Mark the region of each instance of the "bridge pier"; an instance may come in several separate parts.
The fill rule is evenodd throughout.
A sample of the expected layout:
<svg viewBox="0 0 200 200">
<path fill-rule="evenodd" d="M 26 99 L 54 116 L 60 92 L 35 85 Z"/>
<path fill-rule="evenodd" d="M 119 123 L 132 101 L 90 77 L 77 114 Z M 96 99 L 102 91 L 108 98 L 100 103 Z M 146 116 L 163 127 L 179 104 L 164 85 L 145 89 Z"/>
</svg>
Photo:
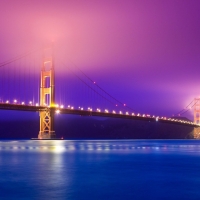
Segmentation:
<svg viewBox="0 0 200 200">
<path fill-rule="evenodd" d="M 45 132 L 41 132 L 41 130 L 38 135 L 38 139 L 55 139 L 56 137 L 55 131 L 47 132 L 49 133 Z"/>
<path fill-rule="evenodd" d="M 194 128 L 194 139 L 200 139 L 200 128 L 198 127 L 196 128 Z"/>
<path fill-rule="evenodd" d="M 40 111 L 40 130 L 38 135 L 38 139 L 55 139 L 56 137 L 56 135 L 54 129 L 54 113 L 50 108 L 46 108 L 44 111 Z"/>
</svg>

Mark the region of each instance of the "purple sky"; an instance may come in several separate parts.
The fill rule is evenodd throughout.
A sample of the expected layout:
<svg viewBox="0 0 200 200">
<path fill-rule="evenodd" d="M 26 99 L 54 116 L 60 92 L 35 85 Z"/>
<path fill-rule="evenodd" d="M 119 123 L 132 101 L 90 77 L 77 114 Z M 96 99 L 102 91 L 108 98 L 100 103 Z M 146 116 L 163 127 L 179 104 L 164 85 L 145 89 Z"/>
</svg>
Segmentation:
<svg viewBox="0 0 200 200">
<path fill-rule="evenodd" d="M 200 9 L 200 0 L 194 0 L 102 0 L 33 0 L 4 0 L 0 2 L 0 25 L 1 29 L 0 36 L 0 62 L 29 50 L 40 47 L 45 43 L 54 39 L 57 60 L 64 60 L 67 64 L 70 60 L 74 63 L 93 79 L 101 86 L 114 96 L 136 110 L 147 113 L 170 116 L 182 109 L 196 97 L 200 97 L 199 85 L 200 85 Z M 61 72 L 66 69 L 60 66 L 56 66 L 57 73 Z"/>
</svg>

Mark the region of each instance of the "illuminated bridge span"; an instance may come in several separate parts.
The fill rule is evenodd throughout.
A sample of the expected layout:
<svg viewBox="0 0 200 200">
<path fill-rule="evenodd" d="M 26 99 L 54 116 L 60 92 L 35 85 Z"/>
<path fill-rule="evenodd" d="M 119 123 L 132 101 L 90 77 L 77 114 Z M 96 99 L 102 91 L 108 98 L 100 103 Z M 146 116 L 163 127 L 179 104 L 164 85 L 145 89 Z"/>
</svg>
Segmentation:
<svg viewBox="0 0 200 200">
<path fill-rule="evenodd" d="M 99 108 L 95 111 L 91 110 L 93 109 L 84 110 L 80 108 L 78 109 L 71 108 L 57 107 L 50 107 L 35 105 L 14 104 L 5 103 L 0 103 L 0 109 L 13 110 L 17 110 L 30 111 L 39 112 L 49 110 L 53 112 L 53 113 L 66 114 L 71 114 L 83 116 L 95 116 L 106 117 L 119 118 L 123 118 L 137 120 L 144 120 L 153 122 L 160 121 L 158 122 L 168 123 L 183 124 L 194 127 L 198 127 L 200 126 L 192 122 L 170 118 L 146 115 L 144 113 L 143 115 L 131 113 L 129 114 L 127 111 L 124 115 L 122 112 L 118 113 L 117 114 L 114 110 L 113 112 L 109 112 L 106 110 L 102 112 Z"/>
<path fill-rule="evenodd" d="M 29 52 L 6 62 L 0 64 L 0 86 L 1 90 L 0 103 L 0 109 L 39 112 L 40 116 L 40 129 L 38 137 L 40 139 L 51 139 L 56 138 L 54 127 L 54 116 L 56 113 L 65 114 L 71 114 L 85 116 L 94 116 L 120 118 L 149 121 L 152 122 L 158 122 L 188 126 L 196 128 L 195 136 L 199 135 L 200 111 L 200 99 L 196 99 L 190 103 L 190 106 L 194 107 L 194 122 L 185 121 L 172 118 L 153 116 L 143 114 L 135 113 L 132 108 L 129 107 L 111 95 L 93 81 L 84 73 L 79 68 L 76 72 L 64 64 L 66 70 L 68 70 L 68 74 L 61 74 L 58 79 L 55 75 L 53 55 L 53 47 L 44 49 L 42 67 L 37 63 L 38 59 L 33 52 Z M 74 76 L 79 80 L 77 85 L 72 78 Z M 100 107 L 104 107 L 104 109 L 100 109 Z M 40 70 L 40 77 L 38 73 Z M 71 90 L 73 86 L 75 89 Z M 102 105 L 97 107 L 96 105 Z M 185 110 L 180 112 L 186 112 Z"/>
</svg>

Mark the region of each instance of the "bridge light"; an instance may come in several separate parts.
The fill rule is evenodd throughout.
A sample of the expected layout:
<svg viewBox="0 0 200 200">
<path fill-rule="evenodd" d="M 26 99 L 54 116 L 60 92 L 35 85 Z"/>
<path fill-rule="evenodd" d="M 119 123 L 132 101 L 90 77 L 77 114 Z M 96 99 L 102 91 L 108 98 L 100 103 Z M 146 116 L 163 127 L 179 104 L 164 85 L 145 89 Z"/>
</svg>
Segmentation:
<svg viewBox="0 0 200 200">
<path fill-rule="evenodd" d="M 64 105 L 61 105 L 60 108 L 64 108 Z"/>
<path fill-rule="evenodd" d="M 116 114 L 116 113 L 113 109 L 113 113 Z"/>
<path fill-rule="evenodd" d="M 83 110 L 83 107 L 80 109 Z"/>
<path fill-rule="evenodd" d="M 108 111 L 109 110 L 105 109 L 105 112 L 108 113 Z"/>
<path fill-rule="evenodd" d="M 14 103 L 17 103 L 17 100 L 15 98 Z"/>
<path fill-rule="evenodd" d="M 123 105 L 126 106 L 126 104 Z"/>
<path fill-rule="evenodd" d="M 128 111 L 127 113 L 126 111 L 126 115 L 129 115 Z"/>
<path fill-rule="evenodd" d="M 74 107 L 71 107 L 71 109 L 74 109 Z"/>
<path fill-rule="evenodd" d="M 140 113 L 138 113 L 137 116 L 140 116 Z"/>
<path fill-rule="evenodd" d="M 60 112 L 60 110 L 56 110 L 56 114 L 59 114 Z"/>
<path fill-rule="evenodd" d="M 132 117 L 133 116 L 136 114 L 132 113 Z"/>
<path fill-rule="evenodd" d="M 23 102 L 20 104 L 24 105 L 26 103 Z"/>
<path fill-rule="evenodd" d="M 29 104 L 32 105 L 32 101 L 30 101 Z"/>
<path fill-rule="evenodd" d="M 38 102 L 37 104 L 36 102 L 36 106 L 39 106 Z"/>
<path fill-rule="evenodd" d="M 55 105 L 58 109 L 59 105 L 58 104 Z"/>
<path fill-rule="evenodd" d="M 119 111 L 119 114 L 122 114 L 122 111 Z"/>
<path fill-rule="evenodd" d="M 70 105 L 68 105 L 68 108 L 70 108 Z"/>
<path fill-rule="evenodd" d="M 145 117 L 145 114 L 144 114 L 141 116 Z"/>
<path fill-rule="evenodd" d="M 96 82 L 92 82 L 95 84 L 96 84 Z"/>
<path fill-rule="evenodd" d="M 118 106 L 116 103 L 116 108 Z"/>
<path fill-rule="evenodd" d="M 7 103 L 9 103 L 8 99 L 6 102 Z"/>
<path fill-rule="evenodd" d="M 160 118 L 156 117 L 156 121 L 158 121 L 158 119 Z"/>
</svg>

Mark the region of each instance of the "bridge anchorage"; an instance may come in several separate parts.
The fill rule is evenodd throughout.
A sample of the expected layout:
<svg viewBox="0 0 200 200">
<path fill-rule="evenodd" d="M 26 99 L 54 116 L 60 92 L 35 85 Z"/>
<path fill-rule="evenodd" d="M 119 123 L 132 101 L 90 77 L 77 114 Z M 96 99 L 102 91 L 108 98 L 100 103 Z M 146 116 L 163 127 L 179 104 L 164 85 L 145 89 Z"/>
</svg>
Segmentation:
<svg viewBox="0 0 200 200">
<path fill-rule="evenodd" d="M 55 139 L 56 137 L 55 131 L 54 128 L 54 115 L 55 111 L 53 111 L 53 108 L 55 108 L 55 73 L 54 68 L 53 51 L 53 47 L 51 47 L 44 50 L 43 60 L 42 65 L 41 71 L 40 86 L 40 106 L 45 106 L 46 108 L 45 110 L 39 111 L 40 119 L 40 130 L 38 135 L 38 139 Z"/>
</svg>

